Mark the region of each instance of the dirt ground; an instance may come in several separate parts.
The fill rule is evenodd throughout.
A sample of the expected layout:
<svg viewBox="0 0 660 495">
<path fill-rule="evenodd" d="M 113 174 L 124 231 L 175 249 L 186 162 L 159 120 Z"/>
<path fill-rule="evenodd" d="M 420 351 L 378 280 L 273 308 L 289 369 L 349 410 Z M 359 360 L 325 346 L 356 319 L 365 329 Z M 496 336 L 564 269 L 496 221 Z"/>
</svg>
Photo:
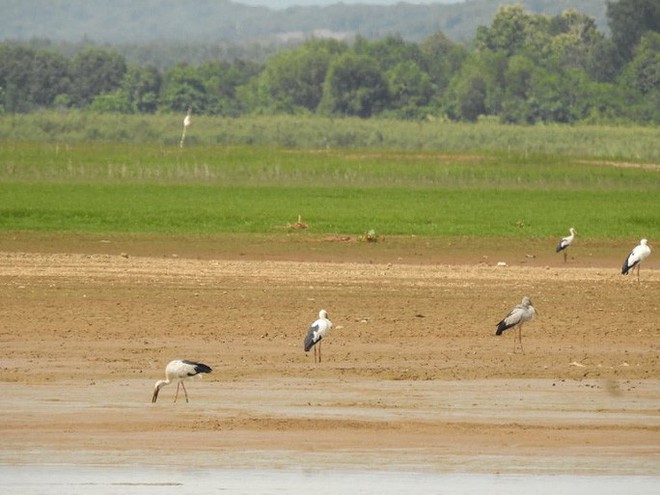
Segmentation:
<svg viewBox="0 0 660 495">
<path fill-rule="evenodd" d="M 2 402 L 0 463 L 173 464 L 200 467 L 316 467 L 472 472 L 627 474 L 660 475 L 660 257 L 654 252 L 637 277 L 618 274 L 623 258 L 636 243 L 575 242 L 566 265 L 551 241 L 509 242 L 392 238 L 369 244 L 353 238 L 283 235 L 208 238 L 109 237 L 18 234 L 0 237 L 0 383 Z M 187 384 L 191 402 L 173 402 L 176 386 L 164 387 L 156 405 L 150 401 L 155 381 L 162 378 L 166 362 L 176 358 L 199 360 L 213 367 L 213 374 Z M 495 337 L 495 325 L 525 294 L 530 296 L 540 316 L 523 327 L 524 353 L 513 353 L 513 333 Z M 323 363 L 317 364 L 302 348 L 304 333 L 323 307 L 335 325 L 322 346 Z"/>
</svg>

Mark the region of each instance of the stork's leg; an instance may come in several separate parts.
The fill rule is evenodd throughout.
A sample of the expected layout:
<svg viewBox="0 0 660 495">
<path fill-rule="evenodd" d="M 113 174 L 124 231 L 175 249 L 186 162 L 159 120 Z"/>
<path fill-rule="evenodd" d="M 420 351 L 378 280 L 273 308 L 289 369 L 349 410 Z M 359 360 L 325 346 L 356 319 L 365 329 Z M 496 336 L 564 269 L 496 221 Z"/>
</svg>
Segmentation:
<svg viewBox="0 0 660 495">
<path fill-rule="evenodd" d="M 319 342 L 318 346 L 319 348 L 319 361 L 317 362 L 321 363 L 321 348 L 322 342 Z"/>
<path fill-rule="evenodd" d="M 178 383 L 177 381 L 177 388 L 174 400 L 175 404 L 176 402 L 178 397 L 179 389 L 179 388 L 181 384 L 180 380 Z"/>
<path fill-rule="evenodd" d="M 316 364 L 317 360 L 317 347 L 315 346 L 313 347 L 314 357 L 314 361 Z"/>
<path fill-rule="evenodd" d="M 516 329 L 515 327 L 513 332 L 514 342 L 514 354 L 517 353 L 517 342 L 519 342 L 521 351 L 523 354 L 524 352 L 522 345 L 522 341 L 521 332 L 522 326 L 521 324 L 517 326 L 517 335 L 516 333 Z"/>
<path fill-rule="evenodd" d="M 637 266 L 637 274 L 638 282 L 640 282 L 640 273 L 641 263 L 638 263 Z"/>
<path fill-rule="evenodd" d="M 567 253 L 565 249 L 563 253 L 564 259 L 564 263 L 567 263 Z"/>
<path fill-rule="evenodd" d="M 514 343 L 513 348 L 513 352 L 515 355 L 516 351 L 516 336 L 515 329 L 514 327 L 513 336 Z"/>
<path fill-rule="evenodd" d="M 182 387 L 184 391 L 185 397 L 187 403 L 189 402 L 188 397 L 187 391 L 183 382 L 180 382 Z"/>
</svg>

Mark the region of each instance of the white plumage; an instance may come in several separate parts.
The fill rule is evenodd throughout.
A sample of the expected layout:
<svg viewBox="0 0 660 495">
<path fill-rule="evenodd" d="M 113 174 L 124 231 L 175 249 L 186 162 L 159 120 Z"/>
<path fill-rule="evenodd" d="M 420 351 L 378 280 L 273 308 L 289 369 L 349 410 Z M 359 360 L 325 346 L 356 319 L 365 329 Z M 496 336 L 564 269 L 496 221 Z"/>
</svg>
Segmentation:
<svg viewBox="0 0 660 495">
<path fill-rule="evenodd" d="M 157 381 L 154 390 L 152 398 L 152 403 L 156 402 L 161 388 L 173 382 L 177 382 L 177 387 L 174 402 L 178 399 L 179 387 L 183 388 L 186 400 L 189 403 L 187 391 L 183 382 L 185 380 L 203 373 L 209 373 L 213 370 L 207 365 L 202 363 L 186 360 L 174 360 L 169 362 L 165 369 L 166 379 Z"/>
<path fill-rule="evenodd" d="M 508 313 L 506 317 L 497 324 L 497 328 L 496 335 L 501 335 L 506 329 L 518 327 L 518 340 L 520 344 L 521 352 L 525 353 L 522 346 L 522 327 L 525 322 L 533 319 L 536 314 L 536 310 L 533 306 L 530 298 L 525 295 L 522 300 L 521 304 L 516 306 Z M 514 331 L 514 354 L 516 351 L 516 335 Z"/>
<path fill-rule="evenodd" d="M 564 258 L 564 262 L 567 263 L 567 253 L 566 249 L 571 245 L 575 237 L 576 233 L 575 229 L 572 227 L 569 229 L 570 235 L 562 238 L 557 245 L 556 250 L 557 253 L 563 251 Z"/>
<path fill-rule="evenodd" d="M 627 275 L 629 271 L 637 267 L 637 276 L 639 282 L 639 276 L 640 266 L 642 262 L 651 254 L 651 250 L 648 244 L 647 239 L 641 239 L 640 244 L 635 247 L 630 253 L 624 262 L 622 269 L 622 274 Z"/>
<path fill-rule="evenodd" d="M 191 118 L 191 113 L 192 109 L 191 106 L 188 110 L 187 114 L 184 118 L 183 123 L 183 129 L 181 138 L 180 143 L 180 147 L 183 148 L 184 143 L 187 129 L 191 124 L 192 123 Z"/>
<path fill-rule="evenodd" d="M 305 337 L 304 342 L 304 351 L 307 352 L 314 347 L 314 354 L 315 362 L 317 362 L 317 346 L 318 348 L 318 362 L 321 363 L 321 340 L 325 337 L 332 327 L 332 323 L 328 318 L 327 310 L 321 309 L 319 313 L 319 318 L 311 324 Z"/>
</svg>

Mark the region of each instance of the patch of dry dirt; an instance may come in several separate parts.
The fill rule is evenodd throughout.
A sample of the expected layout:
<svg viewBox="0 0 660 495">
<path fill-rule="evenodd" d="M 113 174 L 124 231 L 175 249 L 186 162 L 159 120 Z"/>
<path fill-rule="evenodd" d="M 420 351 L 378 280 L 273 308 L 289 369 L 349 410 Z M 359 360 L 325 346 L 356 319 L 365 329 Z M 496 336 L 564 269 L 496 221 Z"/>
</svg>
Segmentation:
<svg viewBox="0 0 660 495">
<path fill-rule="evenodd" d="M 567 266 L 538 240 L 522 249 L 484 243 L 469 248 L 445 241 L 394 239 L 372 244 L 282 236 L 268 238 L 162 239 L 16 235 L 0 240 L 0 340 L 3 349 L 0 372 L 3 402 L 0 462 L 131 462 L 221 466 L 291 466 L 317 458 L 334 465 L 470 471 L 613 472 L 660 474 L 657 461 L 660 450 L 660 271 L 651 257 L 641 273 L 641 282 L 617 273 L 629 246 L 592 244 L 574 250 Z M 172 404 L 174 387 L 164 388 L 157 404 L 150 404 L 151 391 L 169 359 L 197 359 L 214 367 L 214 373 L 187 386 L 192 402 Z M 512 354 L 513 334 L 494 337 L 495 324 L 525 295 L 531 296 L 541 316 L 523 327 L 524 354 Z M 323 345 L 323 363 L 317 364 L 301 350 L 304 333 L 320 308 L 326 308 L 335 327 Z"/>
</svg>

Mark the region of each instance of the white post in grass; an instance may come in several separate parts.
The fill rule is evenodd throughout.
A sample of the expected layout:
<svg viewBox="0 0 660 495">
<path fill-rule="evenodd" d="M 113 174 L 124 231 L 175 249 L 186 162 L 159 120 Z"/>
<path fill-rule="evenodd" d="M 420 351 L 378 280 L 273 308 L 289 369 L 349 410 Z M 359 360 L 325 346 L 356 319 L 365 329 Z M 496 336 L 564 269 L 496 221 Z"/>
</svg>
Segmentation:
<svg viewBox="0 0 660 495">
<path fill-rule="evenodd" d="M 183 121 L 183 130 L 180 143 L 180 148 L 183 148 L 186 132 L 187 128 L 191 125 L 191 107 L 189 107 L 187 114 Z"/>
</svg>

